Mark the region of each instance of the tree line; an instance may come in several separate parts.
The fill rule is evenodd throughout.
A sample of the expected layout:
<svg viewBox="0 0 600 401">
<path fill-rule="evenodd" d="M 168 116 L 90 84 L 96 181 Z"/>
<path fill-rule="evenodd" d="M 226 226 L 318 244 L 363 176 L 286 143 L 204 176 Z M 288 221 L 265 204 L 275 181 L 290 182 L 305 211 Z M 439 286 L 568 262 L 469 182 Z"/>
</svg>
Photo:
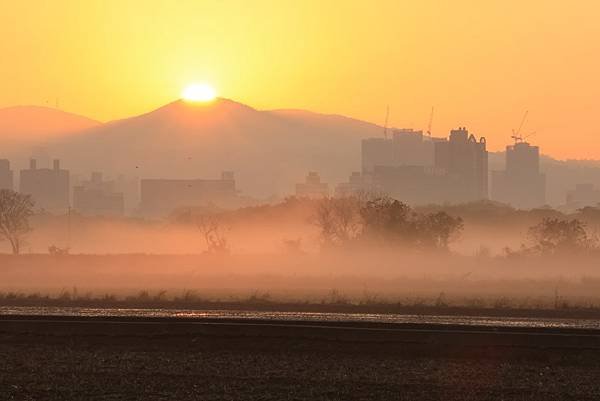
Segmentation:
<svg viewBox="0 0 600 401">
<path fill-rule="evenodd" d="M 361 196 L 307 200 L 312 211 L 311 221 L 319 230 L 322 249 L 329 249 L 368 245 L 407 247 L 417 249 L 447 251 L 451 243 L 459 237 L 465 226 L 463 219 L 438 208 L 422 208 L 417 210 L 398 200 L 385 196 Z M 529 228 L 525 244 L 516 250 L 505 248 L 505 256 L 512 257 L 534 255 L 553 255 L 571 253 L 587 253 L 600 251 L 600 242 L 596 233 L 589 229 L 581 219 L 558 217 L 544 217 L 536 224 Z M 32 230 L 28 220 L 34 213 L 34 203 L 31 196 L 4 189 L 0 193 L 0 241 L 8 242 L 14 255 L 20 254 L 27 234 Z M 210 253 L 228 253 L 227 229 L 217 215 L 212 214 L 194 218 L 194 222 L 202 234 Z M 600 209 L 587 207 L 577 212 L 583 216 L 600 216 Z M 269 208 L 285 208 L 304 200 L 294 199 Z M 461 205 L 462 210 L 469 210 L 469 205 Z M 50 253 L 57 254 L 50 246 Z"/>
<path fill-rule="evenodd" d="M 461 217 L 454 217 L 442 211 L 430 213 L 417 213 L 409 205 L 386 196 L 367 199 L 361 197 L 329 198 L 321 200 L 317 206 L 314 216 L 313 221 L 320 231 L 322 245 L 327 248 L 348 246 L 358 244 L 398 245 L 426 249 L 447 250 L 451 241 L 457 238 L 464 227 Z"/>
</svg>

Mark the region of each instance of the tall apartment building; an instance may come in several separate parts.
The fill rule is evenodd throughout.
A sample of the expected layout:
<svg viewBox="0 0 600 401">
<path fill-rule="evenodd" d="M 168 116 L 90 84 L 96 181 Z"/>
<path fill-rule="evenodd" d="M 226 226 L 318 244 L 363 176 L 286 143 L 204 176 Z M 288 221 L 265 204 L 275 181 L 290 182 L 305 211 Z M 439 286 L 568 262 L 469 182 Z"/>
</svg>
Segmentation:
<svg viewBox="0 0 600 401">
<path fill-rule="evenodd" d="M 515 207 L 523 209 L 529 209 L 545 205 L 546 185 L 546 176 L 540 172 L 539 147 L 533 146 L 526 142 L 519 141 L 512 145 L 507 146 L 506 151 L 506 166 L 504 171 L 496 171 L 492 172 L 492 189 L 491 194 L 492 199 L 501 202 L 510 204 Z"/>
<path fill-rule="evenodd" d="M 477 139 L 464 128 L 451 131 L 449 139 L 425 137 L 422 132 L 408 129 L 395 130 L 392 139 L 372 138 L 362 141 L 362 174 L 353 173 L 348 182 L 338 185 L 337 194 L 346 195 L 360 191 L 373 192 L 377 194 L 385 194 L 411 204 L 444 203 L 458 203 L 488 199 L 488 157 L 485 138 Z"/>
<path fill-rule="evenodd" d="M 403 129 L 392 129 L 392 138 L 369 138 L 362 141 L 361 151 L 362 167 L 362 173 L 372 173 L 377 166 L 420 166 L 431 167 L 434 163 L 434 144 L 438 139 L 424 136 L 422 131 L 417 131 L 405 128 Z"/>
<path fill-rule="evenodd" d="M 440 139 L 434 138 L 423 135 L 423 132 L 405 128 L 403 129 L 393 129 L 392 143 L 397 165 L 406 166 L 419 166 L 430 167 L 434 165 L 434 143 Z"/>
<path fill-rule="evenodd" d="M 0 189 L 6 189 L 13 190 L 14 186 L 13 179 L 13 172 L 10 168 L 10 164 L 9 160 L 5 159 L 0 159 Z"/>
<path fill-rule="evenodd" d="M 54 160 L 52 168 L 37 168 L 37 163 L 35 159 L 31 159 L 29 169 L 20 170 L 20 193 L 31 195 L 35 203 L 35 207 L 53 213 L 66 213 L 70 205 L 69 180 L 69 170 L 61 169 L 59 160 Z"/>
<path fill-rule="evenodd" d="M 448 139 L 435 142 L 435 167 L 445 173 L 448 184 L 448 190 L 445 194 L 443 201 L 458 203 L 488 199 L 488 153 L 486 149 L 486 141 L 483 136 L 478 140 L 463 127 L 456 129 L 452 130 Z"/>
<path fill-rule="evenodd" d="M 396 160 L 392 144 L 392 140 L 385 138 L 368 138 L 362 140 L 361 149 L 362 173 L 372 173 L 376 166 L 384 165 L 385 166 L 396 165 Z"/>
</svg>

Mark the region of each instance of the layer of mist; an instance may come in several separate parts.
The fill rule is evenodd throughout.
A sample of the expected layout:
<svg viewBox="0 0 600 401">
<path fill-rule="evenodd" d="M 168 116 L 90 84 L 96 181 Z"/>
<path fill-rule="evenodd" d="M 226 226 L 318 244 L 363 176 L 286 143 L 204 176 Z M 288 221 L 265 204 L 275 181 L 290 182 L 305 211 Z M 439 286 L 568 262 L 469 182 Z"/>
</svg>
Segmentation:
<svg viewBox="0 0 600 401">
<path fill-rule="evenodd" d="M 334 292 L 342 298 L 355 300 L 371 297 L 393 303 L 408 299 L 437 299 L 442 292 L 447 299 L 513 299 L 533 305 L 552 303 L 557 294 L 581 305 L 595 304 L 600 286 L 600 276 L 597 265 L 598 251 L 594 249 L 546 253 L 531 244 L 531 228 L 548 219 L 559 221 L 580 221 L 591 239 L 600 225 L 600 212 L 593 207 L 569 216 L 551 209 L 519 211 L 489 202 L 452 206 L 429 206 L 411 210 L 412 216 L 429 216 L 441 213 L 460 218 L 463 228 L 449 239 L 448 248 L 408 243 L 399 237 L 391 242 L 353 239 L 347 244 L 325 244 L 323 229 L 317 214 L 329 200 L 304 200 L 291 198 L 282 203 L 229 211 L 178 210 L 166 221 L 153 221 L 129 218 L 110 219 L 78 216 L 37 215 L 32 220 L 32 228 L 21 256 L 0 255 L 0 292 L 58 294 L 67 289 L 77 288 L 80 293 L 130 295 L 145 291 L 156 293 L 165 290 L 171 297 L 191 290 L 206 297 L 219 300 L 249 296 L 257 291 L 282 300 L 320 300 Z M 3 251 L 8 252 L 7 243 L 0 243 Z"/>
</svg>

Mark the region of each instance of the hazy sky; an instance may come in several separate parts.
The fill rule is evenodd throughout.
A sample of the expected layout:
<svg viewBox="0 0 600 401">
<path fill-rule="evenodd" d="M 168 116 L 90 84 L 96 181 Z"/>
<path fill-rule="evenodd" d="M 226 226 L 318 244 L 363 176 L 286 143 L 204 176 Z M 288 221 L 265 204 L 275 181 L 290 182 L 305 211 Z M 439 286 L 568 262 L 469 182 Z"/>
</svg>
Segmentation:
<svg viewBox="0 0 600 401">
<path fill-rule="evenodd" d="M 464 125 L 477 134 L 487 136 L 490 149 L 500 149 L 510 142 L 511 129 L 517 127 L 525 109 L 531 112 L 523 133 L 538 132 L 530 140 L 542 146 L 543 151 L 558 157 L 600 158 L 600 127 L 598 121 L 600 87 L 600 1 L 504 1 L 300 0 L 246 1 L 72 0 L 0 0 L 0 107 L 18 104 L 54 105 L 57 97 L 62 109 L 104 121 L 142 113 L 178 98 L 184 85 L 200 80 L 213 84 L 221 95 L 260 108 L 302 108 L 320 112 L 342 114 L 382 124 L 389 103 L 391 125 L 426 128 L 431 106 L 435 106 L 433 135 L 443 136 L 454 126 Z"/>
</svg>

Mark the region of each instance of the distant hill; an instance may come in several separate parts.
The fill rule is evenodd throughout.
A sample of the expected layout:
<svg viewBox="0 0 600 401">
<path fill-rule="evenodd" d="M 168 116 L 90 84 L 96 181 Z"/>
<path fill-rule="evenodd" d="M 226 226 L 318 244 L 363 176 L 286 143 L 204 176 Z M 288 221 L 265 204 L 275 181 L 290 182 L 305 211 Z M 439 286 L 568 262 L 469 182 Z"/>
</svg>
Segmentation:
<svg viewBox="0 0 600 401">
<path fill-rule="evenodd" d="M 67 134 L 78 132 L 100 125 L 101 123 L 85 117 L 55 109 L 46 107 L 34 106 L 15 106 L 0 109 L 0 135 L 2 139 L 12 139 L 16 138 L 25 139 L 45 139 Z"/>
<path fill-rule="evenodd" d="M 78 115 L 47 107 L 33 106 L 15 106 L 0 109 L 0 158 L 8 158 L 11 162 L 12 168 L 17 170 L 27 164 L 27 160 L 32 154 L 45 155 L 44 146 L 59 139 L 82 133 L 91 128 L 101 126 L 100 122 Z M 42 164 L 47 164 L 49 160 L 42 160 Z"/>
<path fill-rule="evenodd" d="M 235 172 L 240 189 L 247 195 L 259 197 L 290 194 L 294 189 L 294 183 L 302 181 L 309 170 L 321 172 L 324 181 L 335 183 L 346 180 L 350 172 L 360 169 L 360 139 L 381 134 L 382 128 L 376 125 L 345 117 L 290 110 L 260 111 L 228 99 L 219 99 L 211 103 L 201 104 L 176 101 L 146 114 L 105 124 L 88 130 L 78 135 L 62 138 L 49 145 L 49 151 L 64 160 L 65 167 L 84 172 L 95 170 L 145 177 L 184 177 L 211 178 L 220 176 L 221 171 L 230 170 Z"/>
</svg>

